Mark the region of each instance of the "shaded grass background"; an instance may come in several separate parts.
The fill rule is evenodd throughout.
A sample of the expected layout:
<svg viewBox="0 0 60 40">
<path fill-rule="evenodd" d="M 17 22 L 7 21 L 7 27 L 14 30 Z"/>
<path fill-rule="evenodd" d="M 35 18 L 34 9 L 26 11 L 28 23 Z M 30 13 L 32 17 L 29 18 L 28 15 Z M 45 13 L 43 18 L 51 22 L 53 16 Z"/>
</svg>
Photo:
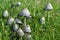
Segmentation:
<svg viewBox="0 0 60 40">
<path fill-rule="evenodd" d="M 8 10 L 10 15 L 11 14 L 13 14 L 9 16 L 13 16 L 15 18 L 17 14 L 21 12 L 22 9 L 26 7 L 27 8 L 28 8 L 30 12 L 33 17 L 33 20 L 27 20 L 27 24 L 29 24 L 30 25 L 32 30 L 32 35 L 31 33 L 32 37 L 32 40 L 60 40 L 60 1 L 59 3 L 60 0 L 4 0 L 0 0 L 0 40 L 3 40 L 2 37 L 2 18 L 2 14 L 4 10 Z M 9 32 L 9 26 L 8 25 L 4 25 L 5 30 L 4 28 L 4 34 L 5 34 L 7 35 L 3 35 L 4 36 L 4 40 L 7 40 L 9 39 L 9 34 L 12 32 Z M 46 25 L 45 23 L 44 27 L 45 30 L 43 31 L 39 29 L 41 29 L 41 25 L 38 20 L 38 19 L 42 17 L 43 15 L 46 19 Z M 54 9 L 55 10 L 48 11 L 44 10 L 43 10 L 48 2 L 50 2 L 52 5 Z M 21 2 L 21 6 L 12 8 L 13 9 L 10 8 L 11 4 L 15 4 L 19 1 Z M 49 23 L 47 19 L 47 14 L 49 12 Z M 4 24 L 6 21 L 5 19 Z"/>
</svg>

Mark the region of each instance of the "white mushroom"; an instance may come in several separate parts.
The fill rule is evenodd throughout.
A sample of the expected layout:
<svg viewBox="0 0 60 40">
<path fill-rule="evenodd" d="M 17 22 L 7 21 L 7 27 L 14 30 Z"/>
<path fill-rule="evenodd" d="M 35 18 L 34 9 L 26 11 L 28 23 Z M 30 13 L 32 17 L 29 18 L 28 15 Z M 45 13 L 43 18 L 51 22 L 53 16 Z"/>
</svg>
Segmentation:
<svg viewBox="0 0 60 40">
<path fill-rule="evenodd" d="M 29 17 L 30 15 L 30 13 L 28 9 L 26 8 L 24 8 L 20 14 L 22 16 L 24 16 Z"/>
<path fill-rule="evenodd" d="M 45 9 L 48 10 L 52 10 L 53 8 L 51 4 L 52 3 L 49 3 L 47 4 Z"/>
<path fill-rule="evenodd" d="M 10 25 L 14 22 L 14 18 L 10 17 L 9 16 L 8 23 Z"/>
<path fill-rule="evenodd" d="M 16 5 L 19 6 L 22 4 L 19 2 L 18 1 Z"/>
<path fill-rule="evenodd" d="M 3 14 L 3 17 L 6 17 L 4 18 L 8 17 L 8 11 L 6 9 Z"/>
<path fill-rule="evenodd" d="M 24 36 L 24 33 L 22 29 L 21 28 L 19 29 L 18 30 L 17 32 L 19 36 Z"/>
<path fill-rule="evenodd" d="M 42 17 L 40 20 L 41 24 L 45 24 L 45 17 Z"/>
<path fill-rule="evenodd" d="M 19 28 L 17 24 L 14 24 L 13 28 L 13 32 L 14 30 L 16 32 Z"/>
<path fill-rule="evenodd" d="M 24 27 L 24 32 L 31 33 L 31 29 L 29 25 L 28 25 Z"/>
<path fill-rule="evenodd" d="M 16 23 L 21 24 L 22 24 L 21 19 L 20 21 L 17 17 L 15 20 Z"/>
<path fill-rule="evenodd" d="M 31 34 L 26 34 L 26 40 L 31 40 Z"/>
</svg>

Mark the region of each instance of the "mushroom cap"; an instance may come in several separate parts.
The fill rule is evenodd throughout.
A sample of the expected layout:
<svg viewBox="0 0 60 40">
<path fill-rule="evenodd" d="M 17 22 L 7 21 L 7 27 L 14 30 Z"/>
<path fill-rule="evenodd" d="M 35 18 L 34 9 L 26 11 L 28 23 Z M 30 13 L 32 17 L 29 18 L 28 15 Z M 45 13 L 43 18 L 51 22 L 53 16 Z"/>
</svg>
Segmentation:
<svg viewBox="0 0 60 40">
<path fill-rule="evenodd" d="M 10 17 L 9 16 L 8 23 L 10 25 L 14 22 L 14 18 Z"/>
<path fill-rule="evenodd" d="M 29 25 L 28 25 L 24 27 L 24 32 L 31 33 L 31 29 Z"/>
<path fill-rule="evenodd" d="M 22 4 L 19 2 L 17 2 L 17 6 L 20 6 Z"/>
<path fill-rule="evenodd" d="M 8 11 L 6 9 L 3 14 L 3 17 L 8 17 Z"/>
<path fill-rule="evenodd" d="M 53 8 L 51 4 L 52 3 L 49 3 L 47 4 L 45 9 L 48 10 L 52 10 Z"/>
<path fill-rule="evenodd" d="M 19 28 L 17 32 L 19 36 L 24 36 L 24 33 L 21 28 L 20 29 Z"/>
<path fill-rule="evenodd" d="M 22 24 L 21 19 L 20 21 L 17 17 L 15 20 L 16 23 L 21 24 Z"/>
<path fill-rule="evenodd" d="M 40 20 L 41 24 L 45 24 L 45 17 L 42 17 Z"/>
<path fill-rule="evenodd" d="M 29 15 L 30 17 L 30 13 L 28 9 L 26 8 L 25 8 L 21 11 L 20 15 L 28 17 Z"/>
<path fill-rule="evenodd" d="M 13 28 L 13 32 L 14 30 L 16 32 L 19 28 L 17 24 L 14 24 Z"/>
</svg>

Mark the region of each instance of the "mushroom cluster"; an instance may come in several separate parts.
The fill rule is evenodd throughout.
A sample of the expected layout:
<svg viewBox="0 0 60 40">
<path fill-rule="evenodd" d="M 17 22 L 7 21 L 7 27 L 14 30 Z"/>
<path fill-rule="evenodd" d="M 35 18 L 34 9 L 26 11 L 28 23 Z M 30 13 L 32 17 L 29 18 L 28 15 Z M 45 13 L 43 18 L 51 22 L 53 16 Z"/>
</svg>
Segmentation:
<svg viewBox="0 0 60 40">
<path fill-rule="evenodd" d="M 11 16 L 9 17 L 9 14 L 7 10 L 4 11 L 3 16 L 5 18 L 10 17 L 8 19 L 8 20 L 7 24 L 11 27 L 13 32 L 16 32 L 18 36 L 22 37 L 25 36 L 26 38 L 26 40 L 30 40 L 31 38 L 31 30 L 30 25 L 28 25 L 26 24 L 26 20 L 29 20 L 27 19 L 31 17 L 29 10 L 26 8 L 25 8 L 18 14 L 20 18 L 21 17 L 24 17 L 24 23 L 18 18 L 16 18 L 16 19 Z M 51 4 L 49 3 L 47 4 L 45 9 L 48 10 L 52 10 L 53 8 Z M 45 17 L 41 17 L 40 22 L 42 25 L 45 24 Z M 18 3 L 14 6 L 20 6 L 22 4 L 20 2 L 16 2 Z M 18 26 L 22 26 L 23 25 L 23 27 L 22 28 Z M 22 25 L 20 25 L 21 23 Z M 12 28 L 12 26 L 13 26 L 13 27 Z"/>
<path fill-rule="evenodd" d="M 3 16 L 5 18 L 9 17 L 8 18 L 7 22 L 8 20 L 7 24 L 11 27 L 9 28 L 12 28 L 12 31 L 17 33 L 17 35 L 21 37 L 25 36 L 27 38 L 25 39 L 30 39 L 31 37 L 31 30 L 30 25 L 26 25 L 26 19 L 30 17 L 30 13 L 28 9 L 26 8 L 24 8 L 20 13 L 19 15 L 22 17 L 24 16 L 24 23 L 18 18 L 14 18 L 11 16 L 9 16 L 9 14 L 7 10 L 4 11 Z M 22 4 L 19 2 L 15 5 L 18 6 Z M 23 28 L 22 28 L 18 26 L 22 26 L 23 24 Z"/>
</svg>

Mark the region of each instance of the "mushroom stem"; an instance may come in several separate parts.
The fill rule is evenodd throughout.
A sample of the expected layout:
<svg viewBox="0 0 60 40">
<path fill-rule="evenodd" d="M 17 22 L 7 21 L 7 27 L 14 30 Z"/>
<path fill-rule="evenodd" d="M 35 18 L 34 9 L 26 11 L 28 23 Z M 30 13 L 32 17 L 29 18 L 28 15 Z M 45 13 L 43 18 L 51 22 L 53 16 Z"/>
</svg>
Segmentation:
<svg viewBox="0 0 60 40">
<path fill-rule="evenodd" d="M 49 23 L 49 12 L 47 12 L 47 17 Z"/>
<path fill-rule="evenodd" d="M 24 26 L 26 26 L 26 16 L 24 19 Z"/>
</svg>

